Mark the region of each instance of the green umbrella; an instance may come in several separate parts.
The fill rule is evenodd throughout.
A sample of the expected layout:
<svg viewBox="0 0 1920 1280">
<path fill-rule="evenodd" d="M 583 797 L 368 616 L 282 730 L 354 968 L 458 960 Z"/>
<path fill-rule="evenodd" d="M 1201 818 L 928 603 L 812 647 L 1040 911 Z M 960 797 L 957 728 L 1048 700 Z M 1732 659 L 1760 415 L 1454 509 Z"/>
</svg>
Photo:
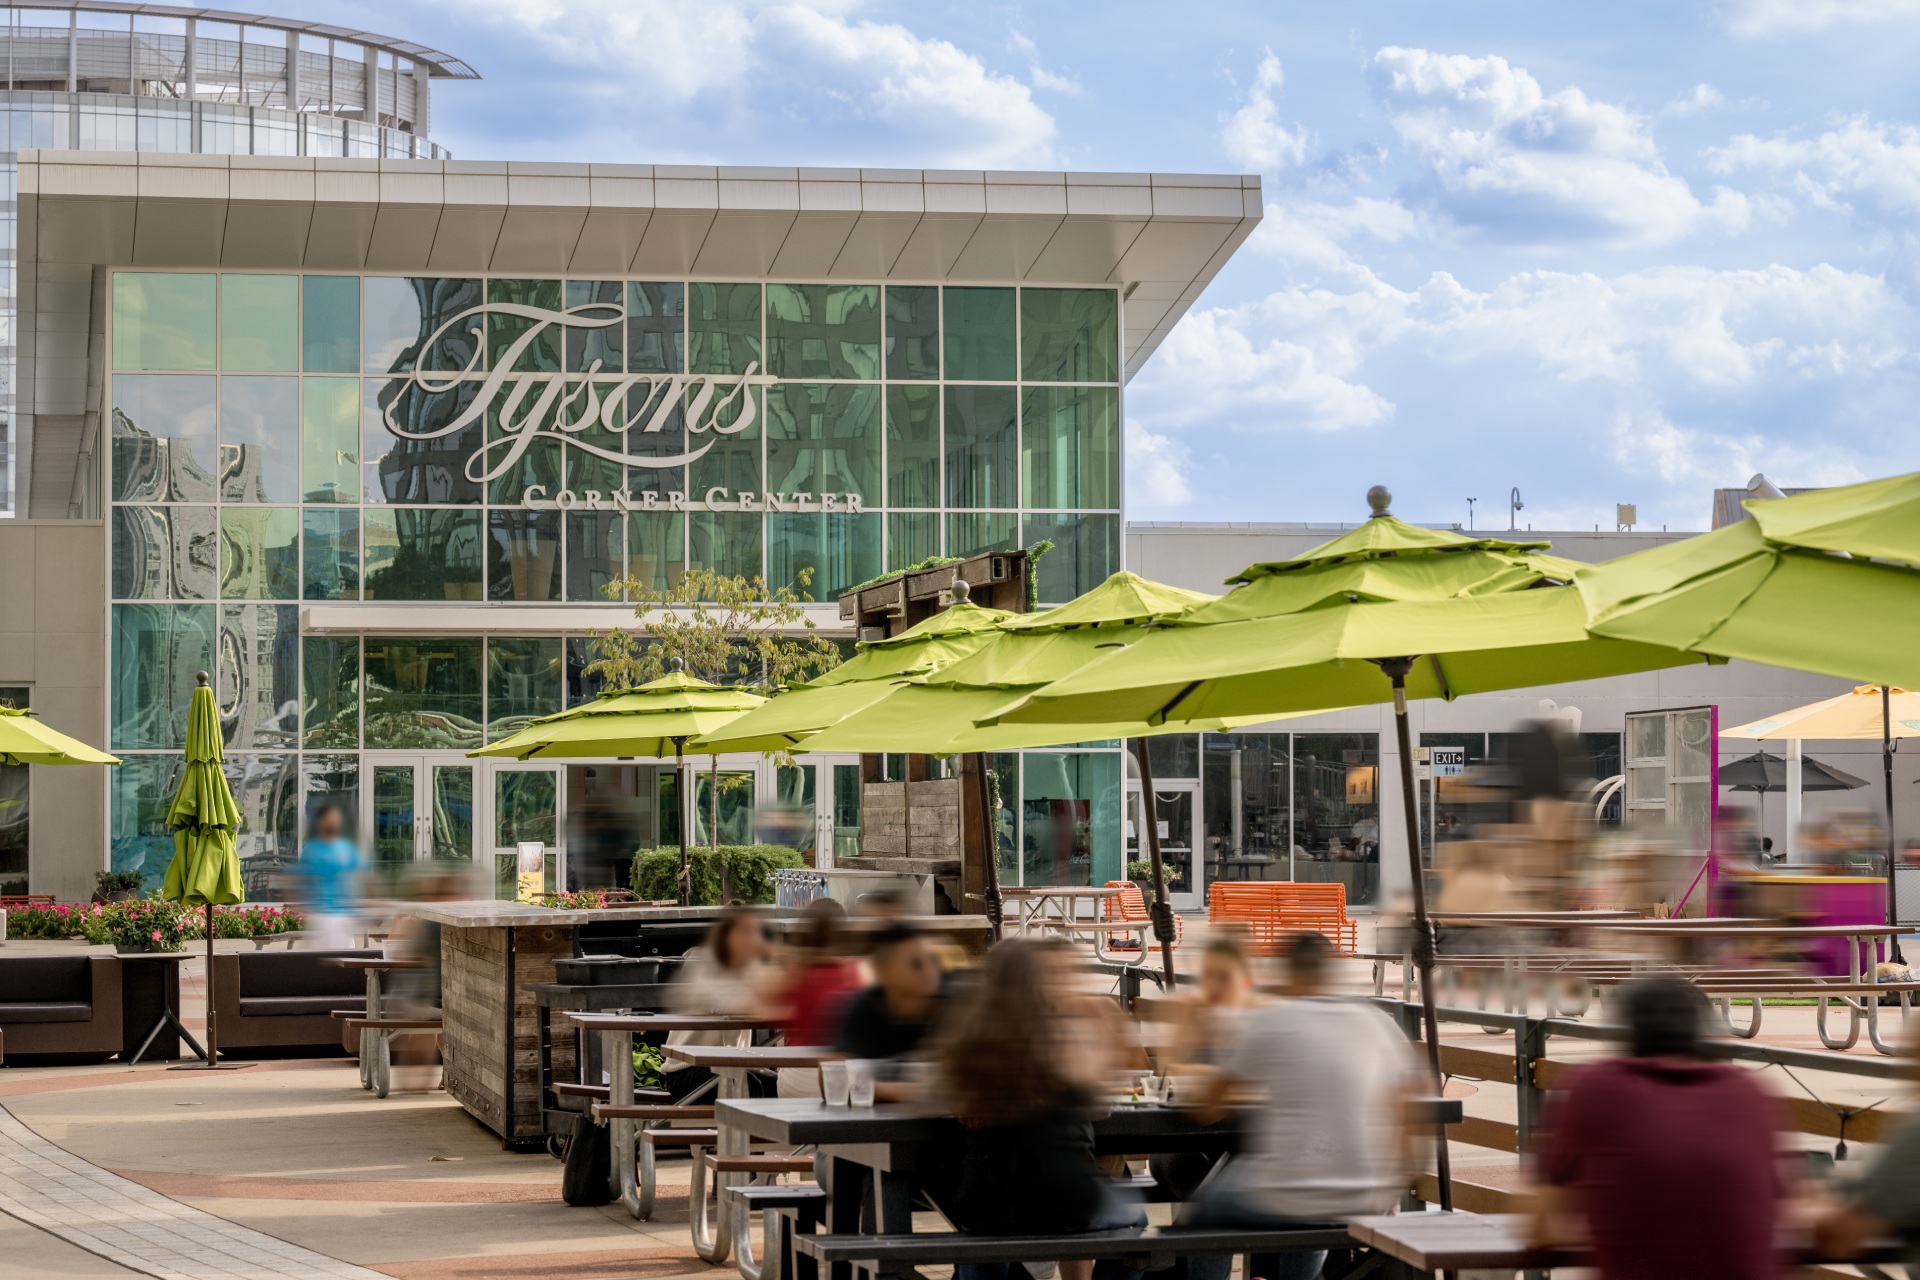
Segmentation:
<svg viewBox="0 0 1920 1280">
<path fill-rule="evenodd" d="M 222 770 L 223 752 L 217 709 L 206 672 L 200 672 L 190 705 L 185 746 L 185 765 L 180 784 L 166 816 L 166 823 L 175 829 L 175 854 L 165 873 L 161 896 L 167 900 L 204 908 L 207 955 L 207 1067 L 218 1066 L 216 1020 L 213 1008 L 214 905 L 234 905 L 244 898 L 234 837 L 241 818 Z"/>
<path fill-rule="evenodd" d="M 745 689 L 711 684 L 685 673 L 677 658 L 672 672 L 633 689 L 604 691 L 595 701 L 529 723 L 525 728 L 498 743 L 466 753 L 470 756 L 520 758 L 674 757 L 680 805 L 680 854 L 679 895 L 682 906 L 690 902 L 691 877 L 688 843 L 689 824 L 684 754 L 687 741 L 718 729 L 768 700 Z"/>
<path fill-rule="evenodd" d="M 31 710 L 24 708 L 0 707 L 0 765 L 50 764 L 54 765 L 119 764 L 119 759 L 50 728 L 32 717 Z"/>
<path fill-rule="evenodd" d="M 1393 701 L 1413 902 L 1414 955 L 1421 972 L 1425 1038 L 1434 1087 L 1441 1085 L 1432 973 L 1434 952 L 1421 857 L 1407 700 L 1625 673 L 1706 660 L 1671 648 L 1591 637 L 1579 595 L 1568 588 L 1577 565 L 1544 553 L 1547 544 L 1410 526 L 1389 515 L 1387 490 L 1377 486 L 1367 494 L 1373 515 L 1365 524 L 1293 560 L 1253 566 L 1235 579 L 1236 590 L 1138 638 L 1136 643 L 998 713 L 995 723 L 1089 723 L 1120 714 L 1160 725 L 1188 724 L 1200 717 L 1266 715 Z M 1444 1128 L 1437 1145 L 1443 1206 L 1451 1207 L 1450 1174 Z"/>
<path fill-rule="evenodd" d="M 720 728 L 688 744 L 698 751 L 794 751 L 807 739 L 901 690 L 906 679 L 926 675 L 972 653 L 997 637 L 996 624 L 1015 615 L 973 604 L 965 599 L 893 637 L 862 643 L 855 657 L 812 680 L 794 686 Z"/>
</svg>

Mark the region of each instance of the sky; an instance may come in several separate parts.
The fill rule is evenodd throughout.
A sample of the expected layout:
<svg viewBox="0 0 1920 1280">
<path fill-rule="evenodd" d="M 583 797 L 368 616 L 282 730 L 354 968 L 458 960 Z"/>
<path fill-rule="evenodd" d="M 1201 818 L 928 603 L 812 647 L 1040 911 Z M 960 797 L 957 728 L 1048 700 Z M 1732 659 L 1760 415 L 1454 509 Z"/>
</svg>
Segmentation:
<svg viewBox="0 0 1920 1280">
<path fill-rule="evenodd" d="M 437 82 L 431 133 L 463 159 L 1259 173 L 1266 218 L 1129 387 L 1126 398 L 1128 517 L 1172 521 L 1357 521 L 1368 485 L 1388 484 L 1405 519 L 1543 530 L 1613 526 L 1616 503 L 1636 503 L 1641 528 L 1706 528 L 1713 490 L 1764 473 L 1782 488 L 1840 483 L 1920 468 L 1914 406 L 1920 339 L 1920 0 L 1742 0 L 1590 3 L 1208 0 L 1034 4 L 798 0 L 266 0 L 266 10 L 379 31 L 446 49 L 480 70 L 480 84 Z"/>
</svg>

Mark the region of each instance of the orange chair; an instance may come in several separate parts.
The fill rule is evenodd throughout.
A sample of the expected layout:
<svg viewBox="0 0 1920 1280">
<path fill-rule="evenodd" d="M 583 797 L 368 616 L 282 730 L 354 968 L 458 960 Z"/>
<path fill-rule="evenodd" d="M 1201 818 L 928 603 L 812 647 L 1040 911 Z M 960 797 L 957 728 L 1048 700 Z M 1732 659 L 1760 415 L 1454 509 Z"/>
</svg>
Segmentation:
<svg viewBox="0 0 1920 1280">
<path fill-rule="evenodd" d="M 1132 881 L 1107 881 L 1104 887 L 1121 889 L 1120 894 L 1103 900 L 1102 919 L 1109 922 L 1144 922 L 1150 924 L 1151 919 L 1141 886 Z M 1110 952 L 1137 953 L 1143 943 L 1157 949 L 1150 928 L 1141 934 L 1119 933 L 1108 935 L 1105 949 Z M 1175 948 L 1181 947 L 1184 936 L 1184 921 L 1176 914 L 1174 918 L 1176 935 Z"/>
</svg>

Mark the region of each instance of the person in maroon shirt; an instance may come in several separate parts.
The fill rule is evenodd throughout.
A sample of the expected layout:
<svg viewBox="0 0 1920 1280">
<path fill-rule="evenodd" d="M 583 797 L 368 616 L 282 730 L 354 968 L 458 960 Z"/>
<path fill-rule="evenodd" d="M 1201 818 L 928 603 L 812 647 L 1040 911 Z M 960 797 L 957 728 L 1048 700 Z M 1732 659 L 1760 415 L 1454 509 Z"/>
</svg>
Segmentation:
<svg viewBox="0 0 1920 1280">
<path fill-rule="evenodd" d="M 1774 1239 L 1780 1208 L 1790 1189 L 1782 1139 L 1785 1129 L 1780 1103 L 1740 1068 L 1703 1060 L 1700 1044 L 1710 1007 L 1698 989 L 1672 977 L 1637 980 L 1620 990 L 1631 1038 L 1630 1053 L 1574 1072 L 1565 1090 L 1550 1098 L 1538 1175 L 1542 1185 L 1533 1224 L 1536 1243 L 1562 1243 L 1582 1236 L 1590 1241 L 1601 1280 L 1774 1280 L 1786 1271 Z M 1568 1230 L 1570 1223 L 1584 1224 L 1584 1233 Z"/>
</svg>

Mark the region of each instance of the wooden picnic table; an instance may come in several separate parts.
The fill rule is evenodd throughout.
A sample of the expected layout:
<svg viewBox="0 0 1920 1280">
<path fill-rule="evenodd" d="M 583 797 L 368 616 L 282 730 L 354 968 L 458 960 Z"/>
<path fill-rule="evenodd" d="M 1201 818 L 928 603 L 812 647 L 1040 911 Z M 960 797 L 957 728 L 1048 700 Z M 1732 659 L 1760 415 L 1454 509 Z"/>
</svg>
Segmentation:
<svg viewBox="0 0 1920 1280">
<path fill-rule="evenodd" d="M 1347 1225 L 1352 1239 L 1424 1274 L 1478 1270 L 1508 1272 L 1591 1266 L 1591 1252 L 1583 1247 L 1536 1248 L 1528 1243 L 1525 1215 L 1483 1215 L 1455 1212 L 1372 1216 L 1353 1219 Z M 1828 1261 L 1815 1250 L 1810 1230 L 1803 1224 L 1787 1223 L 1778 1234 L 1782 1250 L 1800 1265 Z M 1904 1246 L 1894 1239 L 1876 1242 L 1858 1261 L 1898 1261 L 1904 1257 Z"/>
</svg>

